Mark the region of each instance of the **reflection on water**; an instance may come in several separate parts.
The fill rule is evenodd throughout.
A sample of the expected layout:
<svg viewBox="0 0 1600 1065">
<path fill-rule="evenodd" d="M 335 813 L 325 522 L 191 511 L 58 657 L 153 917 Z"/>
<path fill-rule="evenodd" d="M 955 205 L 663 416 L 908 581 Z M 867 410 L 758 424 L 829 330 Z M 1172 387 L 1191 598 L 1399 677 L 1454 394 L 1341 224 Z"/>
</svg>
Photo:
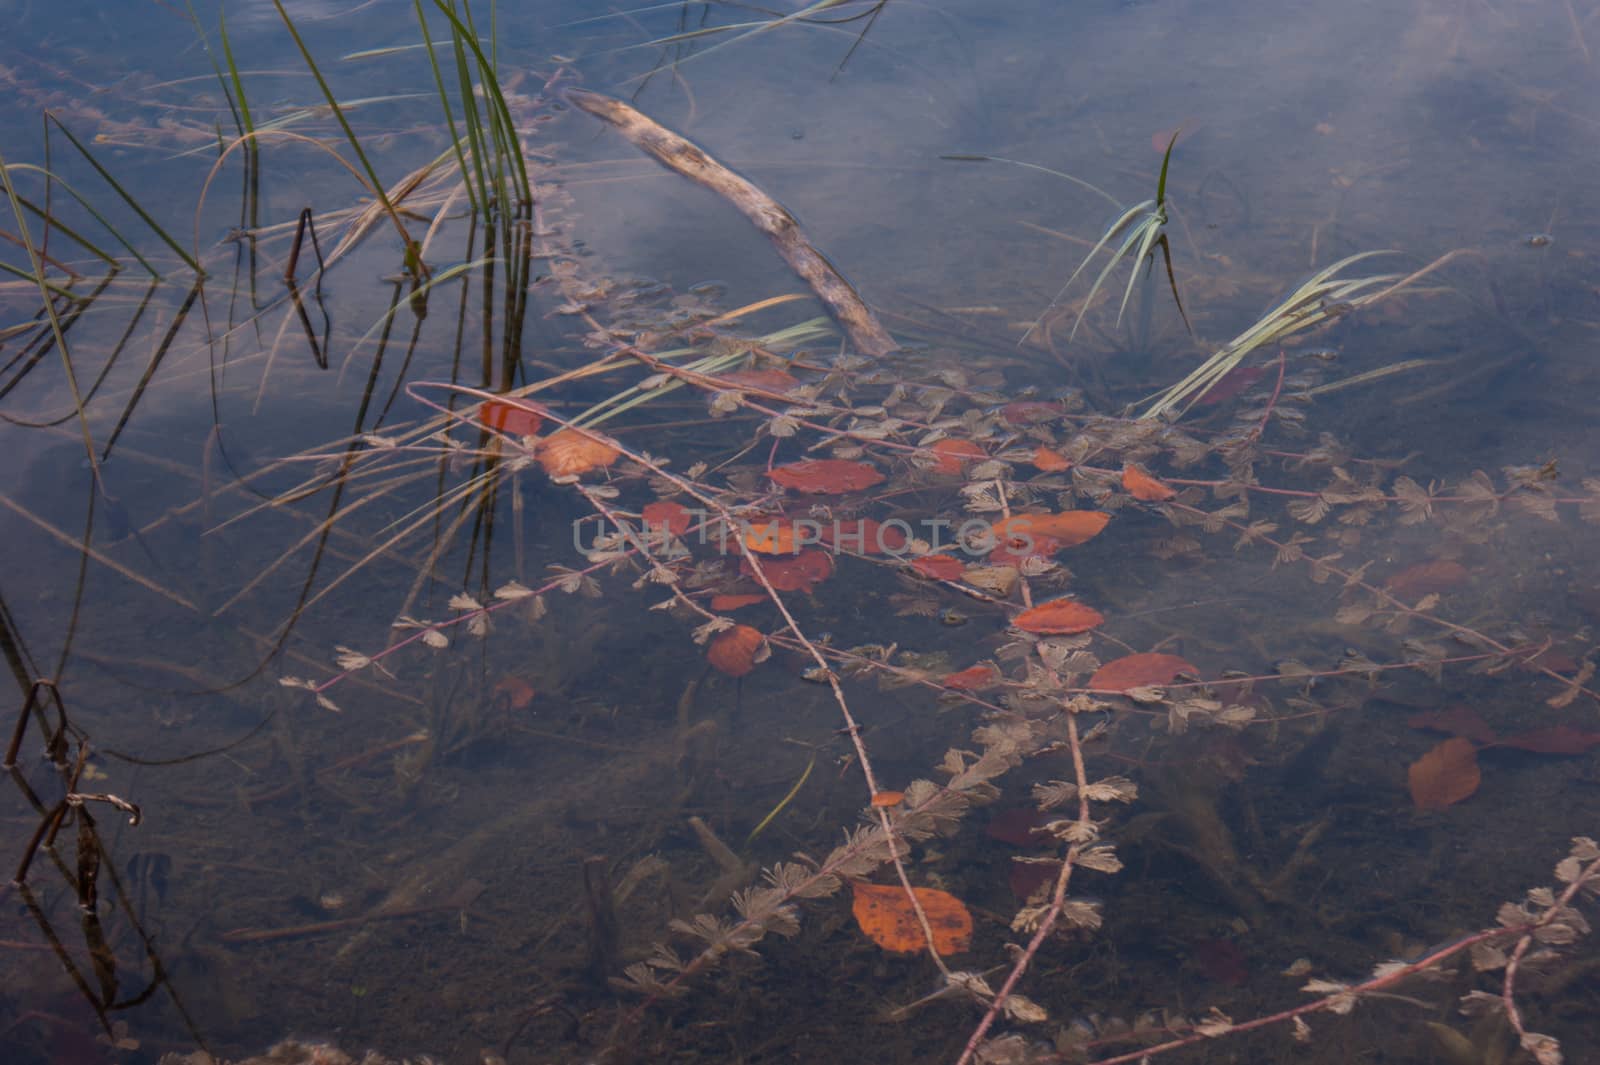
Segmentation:
<svg viewBox="0 0 1600 1065">
<path fill-rule="evenodd" d="M 26 881 L 0 895 L 0 1042 L 12 1062 L 140 1062 L 203 1048 L 235 1060 L 291 1035 L 448 1060 L 816 1059 L 956 1060 L 993 997 L 950 994 L 930 956 L 885 954 L 857 929 L 843 880 L 897 881 L 871 825 L 898 824 L 910 881 L 962 899 L 976 925 L 973 948 L 949 961 L 999 986 L 1035 925 L 1011 920 L 1058 873 L 1064 844 L 1041 827 L 1088 819 L 1118 857 L 1074 870 L 1068 906 L 989 1035 L 989 1061 L 1101 1060 L 1194 1032 L 1299 1006 L 1307 979 L 1349 981 L 1484 929 L 1551 876 L 1575 836 L 1592 836 L 1595 568 L 1594 340 L 1595 13 L 1561 0 L 1503 5 L 919 5 L 828 4 L 762 28 L 747 9 L 687 3 L 597 19 L 589 4 L 471 9 L 503 90 L 468 94 L 511 119 L 527 147 L 532 204 L 474 225 L 475 196 L 511 171 L 462 180 L 413 15 L 369 4 L 288 6 L 368 158 L 357 159 L 273 8 L 228 9 L 228 38 L 262 147 L 219 149 L 240 122 L 216 12 L 130 11 L 15 5 L 1 131 L 29 242 L 8 222 L 1 295 L 0 634 L 21 729 L 0 838 Z M 771 245 L 717 196 L 664 170 L 559 96 L 571 84 L 625 98 L 778 198 L 905 346 L 872 362 L 847 353 Z M 1315 1014 L 1305 1060 L 1514 1061 L 1505 1016 L 1462 1017 L 1456 998 L 1501 984 L 1493 939 L 1444 963 L 1454 982 L 1407 981 L 1346 1017 Z M 687 521 L 924 529 L 1004 522 L 1010 510 L 1110 512 L 1105 535 L 1046 530 L 1050 548 L 958 544 L 912 573 L 901 553 L 720 556 Z M 1172 429 L 1118 420 L 1242 334 L 1320 268 L 1378 249 L 1342 276 L 1424 273 L 1372 305 L 1311 300 L 1324 322 L 1258 349 Z M 1521 968 L 1523 1024 L 1562 1039 L 1569 1062 L 1594 1055 L 1586 940 L 1553 930 Z M 1171 261 L 1122 259 L 1083 308 L 1124 229 L 1063 289 L 1121 211 L 1151 198 L 1174 131 L 1165 206 Z M 1179 662 L 1071 719 L 1059 708 L 1106 664 L 1138 651 Z M 610 455 L 563 459 L 519 441 L 601 404 Z M 768 468 L 825 457 L 871 467 L 873 482 L 773 495 Z M 1105 616 L 1094 632 L 1008 631 L 1023 607 L 1069 593 Z M 1287 1055 L 1288 1027 L 1170 1053 Z M 117 232 L 41 179 L 40 111 L 49 110 L 49 163 Z M 447 22 L 428 9 L 446 90 L 459 101 Z M 477 407 L 485 395 L 556 378 L 529 406 Z M 1073 752 L 1105 785 L 1079 813 Z M 369 163 L 402 209 L 389 219 L 364 186 Z M 45 312 L 28 244 L 59 290 Z M 151 214 L 143 220 L 59 127 Z"/>
</svg>

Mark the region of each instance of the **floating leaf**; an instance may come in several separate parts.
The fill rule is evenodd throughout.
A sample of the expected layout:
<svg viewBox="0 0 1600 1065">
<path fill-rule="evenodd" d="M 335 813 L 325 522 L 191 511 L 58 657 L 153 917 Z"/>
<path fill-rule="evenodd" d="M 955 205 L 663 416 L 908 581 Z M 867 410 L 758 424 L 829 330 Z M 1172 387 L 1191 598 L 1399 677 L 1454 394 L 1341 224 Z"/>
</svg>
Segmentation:
<svg viewBox="0 0 1600 1065">
<path fill-rule="evenodd" d="M 996 680 L 998 675 L 995 669 L 989 666 L 980 664 L 945 676 L 941 682 L 945 688 L 961 691 L 976 691 L 988 686 Z"/>
<path fill-rule="evenodd" d="M 774 589 L 781 591 L 810 592 L 813 586 L 828 578 L 833 572 L 833 565 L 829 555 L 821 550 L 808 549 L 792 557 L 767 559 L 761 563 L 763 572 Z M 741 561 L 741 574 L 754 577 L 754 568 L 747 557 Z"/>
<path fill-rule="evenodd" d="M 862 932 L 876 944 L 893 953 L 915 953 L 925 948 L 927 941 L 915 910 L 902 887 L 876 885 L 852 880 L 853 900 L 852 912 Z M 951 955 L 966 949 L 970 945 L 973 926 L 972 917 L 963 903 L 945 891 L 914 886 L 913 891 L 933 933 L 933 947 L 939 955 Z"/>
<path fill-rule="evenodd" d="M 1476 746 L 1468 739 L 1456 737 L 1441 742 L 1409 766 L 1408 775 L 1411 796 L 1417 808 L 1425 810 L 1439 810 L 1466 799 L 1477 790 L 1481 777 L 1476 758 Z"/>
<path fill-rule="evenodd" d="M 934 472 L 945 474 L 961 474 L 968 461 L 987 458 L 987 454 L 977 445 L 971 441 L 951 438 L 946 438 L 938 441 L 929 448 L 937 457 L 934 467 Z"/>
<path fill-rule="evenodd" d="M 1048 538 L 1060 542 L 1063 547 L 1077 546 L 1097 536 L 1106 526 L 1110 519 L 1109 513 L 1095 511 L 1068 511 L 1054 514 L 1031 514 L 1017 515 L 995 523 L 992 527 L 993 535 L 1001 542 L 1029 538 L 1037 539 Z"/>
<path fill-rule="evenodd" d="M 1071 468 L 1073 464 L 1068 458 L 1058 452 L 1040 445 L 1035 451 L 1032 458 L 1032 464 L 1043 472 L 1062 472 Z"/>
<path fill-rule="evenodd" d="M 911 568 L 920 575 L 933 579 L 951 581 L 960 580 L 965 570 L 965 564 L 953 556 L 945 554 L 930 554 L 911 560 Z"/>
<path fill-rule="evenodd" d="M 1136 464 L 1124 464 L 1122 472 L 1122 485 L 1137 500 L 1149 502 L 1167 501 L 1176 495 L 1175 490 L 1150 475 Z"/>
<path fill-rule="evenodd" d="M 710 604 L 711 610 L 718 612 L 731 611 L 750 605 L 766 601 L 766 594 L 720 594 L 712 597 Z"/>
<path fill-rule="evenodd" d="M 1103 665 L 1091 676 L 1088 686 L 1093 689 L 1124 692 L 1144 686 L 1163 686 L 1169 684 L 1181 673 L 1199 673 L 1195 666 L 1178 656 L 1158 653 L 1137 653 L 1116 659 Z"/>
<path fill-rule="evenodd" d="M 822 459 L 801 461 L 774 468 L 768 476 L 779 485 L 799 492 L 811 494 L 830 494 L 862 490 L 882 482 L 886 478 L 876 468 L 861 462 L 836 459 Z"/>
<path fill-rule="evenodd" d="M 538 460 L 547 474 L 552 477 L 576 476 L 594 469 L 608 467 L 620 456 L 620 452 L 601 438 L 582 430 L 568 428 L 560 430 L 543 440 L 538 451 Z"/>
<path fill-rule="evenodd" d="M 674 535 L 680 536 L 688 530 L 692 522 L 692 515 L 688 508 L 674 501 L 656 501 L 645 506 L 640 515 L 647 526 L 665 529 Z"/>
<path fill-rule="evenodd" d="M 1069 635 L 1088 631 L 1103 623 L 1105 617 L 1096 610 L 1072 599 L 1056 599 L 1025 610 L 1014 618 L 1012 624 L 1022 631 L 1036 634 Z"/>
<path fill-rule="evenodd" d="M 501 400 L 489 400 L 479 408 L 478 417 L 481 423 L 492 429 L 514 436 L 534 436 L 544 423 L 546 411 L 540 406 L 523 401 Z"/>
<path fill-rule="evenodd" d="M 871 798 L 871 806 L 881 808 L 890 808 L 900 805 L 904 799 L 904 793 L 900 791 L 885 790 L 874 793 Z"/>
<path fill-rule="evenodd" d="M 1385 589 L 1402 598 L 1411 599 L 1430 594 L 1442 593 L 1462 583 L 1468 577 L 1468 571 L 1461 563 L 1451 560 L 1434 560 L 1413 565 L 1390 576 L 1384 582 Z"/>
<path fill-rule="evenodd" d="M 707 657 L 711 665 L 722 673 L 736 677 L 744 676 L 753 670 L 765 645 L 765 638 L 758 630 L 744 625 L 735 625 L 734 627 L 718 634 L 711 641 Z"/>
<path fill-rule="evenodd" d="M 742 542 L 746 549 L 760 554 L 777 555 L 793 554 L 800 550 L 800 538 L 794 523 L 786 521 L 753 522 L 746 527 Z"/>
</svg>

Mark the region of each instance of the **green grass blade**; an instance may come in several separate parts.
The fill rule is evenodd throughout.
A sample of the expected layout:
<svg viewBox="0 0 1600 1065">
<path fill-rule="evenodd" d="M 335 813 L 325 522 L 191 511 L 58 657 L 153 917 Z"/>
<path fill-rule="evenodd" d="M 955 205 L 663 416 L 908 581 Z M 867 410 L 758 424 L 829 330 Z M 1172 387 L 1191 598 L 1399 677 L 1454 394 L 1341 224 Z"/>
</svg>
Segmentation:
<svg viewBox="0 0 1600 1065">
<path fill-rule="evenodd" d="M 448 126 L 452 148 L 474 213 L 481 213 L 481 203 L 473 184 L 461 146 L 461 138 L 450 103 L 433 43 L 429 35 L 425 13 L 420 0 L 414 0 L 414 6 L 423 37 L 423 41 Z"/>
<path fill-rule="evenodd" d="M 470 30 L 442 0 L 433 0 L 434 4 L 452 24 L 456 31 L 458 40 L 472 52 L 478 63 L 484 87 L 512 139 L 508 153 L 511 157 L 513 175 L 517 176 L 519 193 L 524 202 L 532 202 L 531 184 L 527 174 L 525 161 L 515 142 L 515 128 L 509 108 L 494 72 L 494 66 L 485 55 L 475 36 Z"/>
<path fill-rule="evenodd" d="M 15 171 L 28 171 L 38 173 L 50 180 L 65 191 L 115 238 L 118 243 L 153 276 L 160 277 L 159 273 L 137 250 L 130 241 L 81 194 L 73 186 L 58 175 L 46 169 L 33 164 L 16 163 L 10 164 L 9 169 Z M 52 216 L 51 222 L 59 227 L 60 222 Z"/>
<path fill-rule="evenodd" d="M 233 88 L 233 94 L 238 106 L 244 134 L 249 136 L 255 129 L 239 70 L 235 60 L 226 28 L 225 11 L 219 8 L 219 36 L 226 66 Z"/>
<path fill-rule="evenodd" d="M 67 138 L 70 142 L 133 211 L 187 264 L 200 276 L 205 276 L 205 272 L 195 258 L 168 234 L 138 202 L 111 174 L 77 138 L 53 112 L 46 111 L 46 115 Z"/>
</svg>

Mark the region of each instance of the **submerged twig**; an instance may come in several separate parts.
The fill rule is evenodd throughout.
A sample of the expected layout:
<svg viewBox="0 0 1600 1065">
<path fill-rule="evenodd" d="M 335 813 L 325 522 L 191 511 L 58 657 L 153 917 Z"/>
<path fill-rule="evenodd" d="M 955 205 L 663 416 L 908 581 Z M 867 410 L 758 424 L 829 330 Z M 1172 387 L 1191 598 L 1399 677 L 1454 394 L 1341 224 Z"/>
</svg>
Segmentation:
<svg viewBox="0 0 1600 1065">
<path fill-rule="evenodd" d="M 712 190 L 735 206 L 771 240 L 787 263 L 810 287 L 844 328 L 854 346 L 865 355 L 880 356 L 898 349 L 898 345 L 840 272 L 808 241 L 795 218 L 779 203 L 748 180 L 731 171 L 693 143 L 662 126 L 622 101 L 586 90 L 568 89 L 565 96 L 573 105 L 608 123 L 638 148 L 669 168 Z"/>
</svg>

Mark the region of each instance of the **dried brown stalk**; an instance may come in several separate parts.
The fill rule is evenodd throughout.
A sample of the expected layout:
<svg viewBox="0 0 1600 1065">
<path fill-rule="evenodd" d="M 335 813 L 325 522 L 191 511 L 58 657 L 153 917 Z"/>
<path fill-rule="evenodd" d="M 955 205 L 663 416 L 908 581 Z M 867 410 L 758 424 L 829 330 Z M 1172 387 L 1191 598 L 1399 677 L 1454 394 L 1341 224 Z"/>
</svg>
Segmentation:
<svg viewBox="0 0 1600 1065">
<path fill-rule="evenodd" d="M 788 265 L 806 282 L 844 328 L 854 346 L 863 354 L 882 357 L 899 347 L 847 280 L 807 239 L 796 219 L 779 203 L 748 180 L 729 170 L 692 142 L 658 124 L 624 102 L 588 90 L 568 89 L 565 98 L 578 108 L 608 123 L 630 142 L 668 168 L 712 190 L 732 204 L 771 240 Z"/>
</svg>

